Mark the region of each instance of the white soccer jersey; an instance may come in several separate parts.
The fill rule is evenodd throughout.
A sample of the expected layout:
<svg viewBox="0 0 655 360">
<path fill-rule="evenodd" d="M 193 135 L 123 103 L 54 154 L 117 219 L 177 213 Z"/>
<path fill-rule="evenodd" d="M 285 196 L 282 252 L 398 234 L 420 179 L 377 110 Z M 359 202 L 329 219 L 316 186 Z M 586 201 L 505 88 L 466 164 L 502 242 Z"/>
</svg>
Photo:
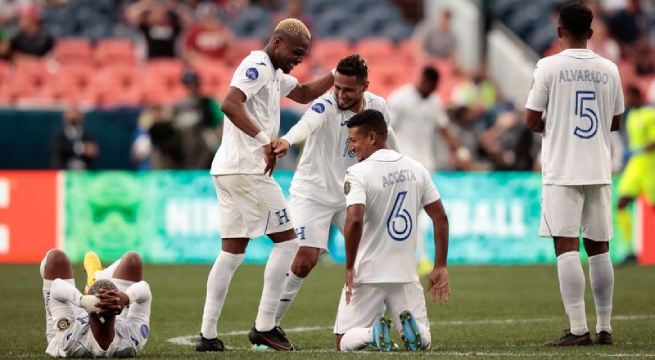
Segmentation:
<svg viewBox="0 0 655 360">
<path fill-rule="evenodd" d="M 416 259 L 418 215 L 423 207 L 441 198 L 426 168 L 411 158 L 391 150 L 378 150 L 367 159 L 349 168 L 347 172 L 344 188 L 346 195 L 347 206 L 358 204 L 365 204 L 364 227 L 355 264 L 355 283 L 408 283 L 418 279 Z"/>
<path fill-rule="evenodd" d="M 333 90 L 316 100 L 299 121 L 283 138 L 292 144 L 303 139 L 294 139 L 295 127 L 309 127 L 311 134 L 308 138 L 301 158 L 290 187 L 290 193 L 295 197 L 311 199 L 325 205 L 344 208 L 345 204 L 345 197 L 343 193 L 344 175 L 349 166 L 356 164 L 357 160 L 354 153 L 348 151 L 349 143 L 347 123 L 356 114 L 349 110 L 339 110 Z M 386 121 L 390 123 L 389 111 L 383 98 L 369 92 L 364 92 L 365 109 L 373 109 L 382 112 Z M 389 135 L 393 137 L 393 131 L 389 125 Z"/>
<path fill-rule="evenodd" d="M 250 118 L 271 139 L 278 136 L 280 125 L 280 101 L 282 97 L 286 97 L 299 83 L 296 79 L 279 69 L 275 70 L 267 54 L 262 51 L 254 51 L 245 58 L 234 73 L 230 86 L 237 88 L 245 94 L 247 99 L 244 104 Z M 260 143 L 240 130 L 230 121 L 225 121 L 222 143 L 214 158 L 211 169 L 211 175 L 250 174 L 264 174 L 265 162 Z"/>
<path fill-rule="evenodd" d="M 391 112 L 392 124 L 398 140 L 398 145 L 403 153 L 418 161 L 432 172 L 436 170 L 436 162 L 434 154 L 435 129 L 447 127 L 449 121 L 446 113 L 438 98 L 434 95 L 424 99 L 413 84 L 407 84 L 392 92 L 388 98 L 389 108 Z"/>
<path fill-rule="evenodd" d="M 545 112 L 545 128 L 543 135 L 541 159 L 544 184 L 571 185 L 600 184 L 611 184 L 612 166 L 610 148 L 611 141 L 610 132 L 612 117 L 624 113 L 624 103 L 619 72 L 615 64 L 586 49 L 567 49 L 558 54 L 540 60 L 534 72 L 533 85 L 525 108 L 540 112 Z"/>
<path fill-rule="evenodd" d="M 46 353 L 54 357 L 90 357 L 101 358 L 134 357 L 141 351 L 146 342 L 150 331 L 149 324 L 151 301 L 151 294 L 148 284 L 142 281 L 132 285 L 125 291 L 137 294 L 136 301 L 126 308 L 127 316 L 116 316 L 115 321 L 116 336 L 108 348 L 104 350 L 99 346 L 91 331 L 88 314 L 84 309 L 69 302 L 62 298 L 56 300 L 57 286 L 66 287 L 65 293 L 77 292 L 76 297 L 82 297 L 81 293 L 70 284 L 62 280 L 58 279 L 53 282 L 51 289 L 50 309 L 56 329 L 55 336 L 49 341 Z"/>
</svg>

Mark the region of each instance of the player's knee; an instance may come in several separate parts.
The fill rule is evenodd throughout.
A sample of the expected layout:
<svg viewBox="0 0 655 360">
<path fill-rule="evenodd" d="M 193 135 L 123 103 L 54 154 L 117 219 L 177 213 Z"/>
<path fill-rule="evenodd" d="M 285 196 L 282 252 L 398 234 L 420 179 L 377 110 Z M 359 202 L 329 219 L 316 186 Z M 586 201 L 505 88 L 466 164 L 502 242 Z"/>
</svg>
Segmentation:
<svg viewBox="0 0 655 360">
<path fill-rule="evenodd" d="M 335 343 L 336 349 L 337 351 L 341 351 L 341 340 L 343 336 L 343 334 L 335 334 Z"/>
<path fill-rule="evenodd" d="M 123 255 L 120 266 L 124 268 L 128 272 L 132 274 L 142 274 L 142 260 L 139 254 L 135 252 L 131 251 Z"/>
<path fill-rule="evenodd" d="M 311 248 L 301 247 L 298 252 L 296 256 L 292 265 L 292 271 L 295 275 L 299 277 L 304 278 L 311 272 L 316 265 L 318 261 L 318 254 L 316 250 Z"/>
<path fill-rule="evenodd" d="M 57 249 L 52 249 L 47 253 L 46 258 L 46 263 L 49 268 L 53 268 L 68 267 L 70 266 L 70 261 L 68 257 L 64 251 Z"/>
</svg>

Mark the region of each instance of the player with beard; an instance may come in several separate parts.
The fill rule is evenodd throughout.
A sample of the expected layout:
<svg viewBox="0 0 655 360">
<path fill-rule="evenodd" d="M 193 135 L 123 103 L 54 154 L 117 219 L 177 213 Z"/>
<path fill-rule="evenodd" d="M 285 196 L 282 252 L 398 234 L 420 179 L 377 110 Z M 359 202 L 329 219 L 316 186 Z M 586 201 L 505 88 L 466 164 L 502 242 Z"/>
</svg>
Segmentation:
<svg viewBox="0 0 655 360">
<path fill-rule="evenodd" d="M 274 151 L 279 158 L 286 154 L 290 146 L 307 139 L 304 150 L 290 187 L 290 208 L 293 215 L 296 233 L 300 241 L 300 246 L 291 266 L 286 286 L 281 296 L 276 315 L 276 326 L 279 324 L 299 290 L 303 281 L 316 265 L 320 255 L 328 252 L 328 239 L 331 222 L 343 233 L 346 211 L 346 199 L 343 191 L 345 170 L 357 162 L 354 152 L 349 151 L 350 144 L 347 125 L 350 118 L 366 109 L 379 110 L 384 116 L 386 123 L 391 123 L 386 102 L 383 98 L 367 91 L 368 87 L 368 67 L 365 60 L 358 55 L 350 55 L 339 62 L 336 69 L 334 84 L 334 90 L 318 98 L 293 128 L 283 138 L 273 140 Z M 389 136 L 391 147 L 396 147 L 395 135 L 388 125 Z"/>
</svg>

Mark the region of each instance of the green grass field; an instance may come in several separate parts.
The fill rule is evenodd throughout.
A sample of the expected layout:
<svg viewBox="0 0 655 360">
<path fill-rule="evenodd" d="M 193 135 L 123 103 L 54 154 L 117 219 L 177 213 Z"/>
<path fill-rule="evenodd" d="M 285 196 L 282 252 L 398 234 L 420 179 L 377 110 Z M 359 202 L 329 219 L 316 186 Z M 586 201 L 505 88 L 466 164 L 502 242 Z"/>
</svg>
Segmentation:
<svg viewBox="0 0 655 360">
<path fill-rule="evenodd" d="M 263 266 L 242 266 L 236 273 L 219 324 L 220 336 L 228 347 L 235 348 L 228 354 L 197 354 L 192 346 L 199 330 L 205 293 L 205 284 L 210 265 L 182 265 L 160 266 L 147 265 L 144 272 L 145 279 L 150 283 L 154 298 L 151 325 L 151 336 L 140 357 L 150 359 L 207 359 L 228 356 L 232 359 L 265 358 L 285 358 L 298 359 L 309 356 L 314 359 L 328 359 L 381 356 L 402 356 L 406 359 L 433 356 L 462 359 L 488 357 L 499 358 L 620 357 L 655 358 L 655 267 L 617 267 L 614 301 L 614 346 L 597 346 L 563 349 L 543 348 L 540 343 L 559 337 L 568 325 L 559 294 L 555 266 L 450 266 L 453 293 L 450 302 L 443 306 L 428 305 L 432 327 L 433 347 L 431 352 L 418 354 L 395 350 L 391 355 L 370 351 L 353 354 L 339 354 L 334 351 L 332 328 L 343 279 L 343 267 L 323 265 L 317 268 L 306 282 L 283 324 L 290 339 L 301 344 L 304 350 L 298 353 L 255 352 L 250 349 L 246 334 L 255 319 L 262 283 Z M 16 265 L 2 265 L 0 281 L 3 297 L 0 308 L 0 357 L 9 359 L 46 358 L 45 321 L 38 266 Z M 594 332 L 595 316 L 591 291 L 587 284 L 586 300 L 589 326 Z M 79 265 L 75 267 L 77 286 L 82 289 L 85 277 Z"/>
</svg>

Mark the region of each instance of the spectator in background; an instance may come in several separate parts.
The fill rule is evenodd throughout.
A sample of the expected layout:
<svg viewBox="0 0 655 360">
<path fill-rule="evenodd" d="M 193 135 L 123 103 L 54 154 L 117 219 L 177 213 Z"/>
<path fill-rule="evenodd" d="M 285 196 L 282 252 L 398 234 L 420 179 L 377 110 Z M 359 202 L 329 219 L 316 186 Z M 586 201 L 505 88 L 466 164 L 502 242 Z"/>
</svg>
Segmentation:
<svg viewBox="0 0 655 360">
<path fill-rule="evenodd" d="M 214 3 L 204 3 L 197 6 L 196 12 L 198 23 L 190 27 L 185 36 L 184 43 L 184 56 L 187 61 L 199 59 L 213 60 L 223 58 L 228 47 L 234 36 L 230 28 L 222 23 L 218 17 L 218 9 Z"/>
<path fill-rule="evenodd" d="M 622 48 L 623 55 L 633 55 L 634 48 L 633 47 L 638 40 L 643 37 L 645 29 L 646 20 L 644 15 L 641 10 L 641 0 L 628 0 L 625 8 L 618 11 L 612 16 L 609 18 L 608 23 L 610 30 L 619 41 Z"/>
<path fill-rule="evenodd" d="M 424 19 L 416 28 L 413 35 L 414 50 L 419 61 L 429 61 L 435 59 L 447 59 L 453 61 L 455 56 L 456 44 L 456 39 L 451 30 L 452 15 L 450 11 L 446 10 L 433 19 Z"/>
<path fill-rule="evenodd" d="M 295 18 L 301 20 L 307 27 L 311 32 L 312 28 L 312 21 L 304 12 L 303 5 L 301 0 L 288 0 L 286 5 L 286 11 L 280 11 L 275 14 L 273 18 L 272 24 L 276 24 L 285 19 L 290 18 Z"/>
<path fill-rule="evenodd" d="M 461 81 L 452 88 L 451 103 L 457 107 L 467 107 L 467 116 L 472 118 L 480 126 L 486 128 L 492 124 L 495 119 L 495 108 L 497 100 L 497 95 L 496 88 L 492 81 L 487 77 L 486 66 L 483 64 L 473 76 Z"/>
<path fill-rule="evenodd" d="M 39 8 L 35 5 L 30 5 L 22 8 L 19 12 L 19 31 L 10 38 L 10 49 L 13 59 L 25 56 L 30 57 L 43 57 L 49 54 L 55 46 L 55 39 L 42 25 Z"/>
<path fill-rule="evenodd" d="M 601 21 L 595 21 L 592 27 L 593 35 L 588 41 L 588 48 L 593 51 L 593 52 L 618 64 L 621 60 L 621 50 L 619 44 L 609 36 L 607 25 Z M 555 53 L 559 52 L 559 43 L 558 45 L 558 49 Z"/>
<path fill-rule="evenodd" d="M 63 116 L 63 128 L 56 133 L 53 142 L 54 147 L 53 152 L 53 168 L 65 170 L 83 170 L 92 169 L 93 165 L 93 160 L 98 156 L 99 150 L 98 146 L 93 136 L 84 132 L 83 125 L 84 121 L 82 112 L 74 105 L 70 105 L 65 110 Z"/>
<path fill-rule="evenodd" d="M 636 42 L 634 46 L 634 64 L 635 74 L 639 76 L 646 76 L 655 74 L 655 55 L 651 46 L 646 39 L 641 39 Z"/>
<path fill-rule="evenodd" d="M 148 136 L 152 145 L 151 162 L 151 167 L 153 170 L 178 169 L 182 169 L 182 152 L 178 135 L 174 127 L 171 116 L 170 111 L 166 111 L 160 104 L 154 104 L 145 115 L 151 123 L 148 130 Z"/>
<path fill-rule="evenodd" d="M 174 127 L 179 137 L 183 169 L 209 169 L 215 153 L 219 146 L 222 135 L 222 127 L 224 115 L 215 99 L 202 94 L 199 76 L 194 72 L 188 71 L 182 76 L 182 81 L 187 91 L 187 97 L 179 103 L 175 105 L 173 121 Z"/>
<path fill-rule="evenodd" d="M 20 9 L 31 4 L 31 1 L 27 0 L 0 0 L 0 26 L 6 25 L 12 22 L 17 19 Z"/>
<path fill-rule="evenodd" d="M 397 136 L 399 148 L 406 154 L 419 162 L 431 172 L 439 170 L 467 169 L 469 164 L 466 152 L 463 147 L 458 158 L 459 143 L 451 134 L 448 127 L 449 120 L 443 106 L 434 93 L 438 86 L 440 74 L 434 67 L 425 67 L 418 84 L 407 84 L 393 91 L 388 98 L 388 103 L 391 114 L 392 126 Z"/>
<path fill-rule="evenodd" d="M 534 134 L 524 126 L 525 112 L 521 110 L 500 113 L 492 126 L 483 132 L 479 139 L 479 146 L 487 155 L 491 170 L 502 170 L 531 171 L 535 170 L 537 158 L 540 151 L 541 141 L 541 136 Z"/>
<path fill-rule="evenodd" d="M 126 18 L 129 23 L 139 29 L 144 36 L 147 48 L 147 59 L 162 58 L 170 58 L 176 56 L 176 42 L 182 31 L 186 14 L 179 8 L 170 3 L 157 2 L 152 0 L 141 0 L 129 6 L 126 10 Z"/>
</svg>

